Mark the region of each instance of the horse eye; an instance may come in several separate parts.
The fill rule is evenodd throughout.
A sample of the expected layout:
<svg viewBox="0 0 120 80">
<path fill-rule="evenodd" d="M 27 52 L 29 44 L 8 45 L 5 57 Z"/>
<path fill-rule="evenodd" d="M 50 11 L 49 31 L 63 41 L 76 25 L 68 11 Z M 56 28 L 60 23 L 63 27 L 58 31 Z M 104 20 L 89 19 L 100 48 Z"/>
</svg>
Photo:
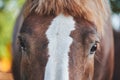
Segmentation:
<svg viewBox="0 0 120 80">
<path fill-rule="evenodd" d="M 97 43 L 93 45 L 90 51 L 90 54 L 94 54 L 96 52 L 97 48 Z"/>
<path fill-rule="evenodd" d="M 23 51 L 27 50 L 26 49 L 25 40 L 20 37 L 18 37 L 19 41 L 20 49 Z"/>
</svg>

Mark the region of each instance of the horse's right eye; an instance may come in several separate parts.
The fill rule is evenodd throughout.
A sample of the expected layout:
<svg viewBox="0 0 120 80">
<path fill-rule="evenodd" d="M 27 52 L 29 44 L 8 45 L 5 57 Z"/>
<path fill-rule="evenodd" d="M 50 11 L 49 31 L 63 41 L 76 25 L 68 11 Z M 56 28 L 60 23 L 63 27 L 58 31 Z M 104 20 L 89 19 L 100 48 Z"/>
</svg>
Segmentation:
<svg viewBox="0 0 120 80">
<path fill-rule="evenodd" d="M 23 38 L 19 37 L 18 36 L 19 42 L 20 50 L 25 51 L 26 49 L 25 40 Z"/>
</svg>

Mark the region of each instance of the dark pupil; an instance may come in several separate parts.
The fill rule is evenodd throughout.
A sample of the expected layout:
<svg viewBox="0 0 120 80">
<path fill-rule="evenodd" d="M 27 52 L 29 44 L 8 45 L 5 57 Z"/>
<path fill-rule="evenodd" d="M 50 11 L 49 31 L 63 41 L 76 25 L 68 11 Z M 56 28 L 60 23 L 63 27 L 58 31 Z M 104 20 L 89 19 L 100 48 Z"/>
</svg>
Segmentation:
<svg viewBox="0 0 120 80">
<path fill-rule="evenodd" d="M 95 52 L 97 49 L 97 44 L 95 44 L 91 49 L 91 53 Z"/>
</svg>

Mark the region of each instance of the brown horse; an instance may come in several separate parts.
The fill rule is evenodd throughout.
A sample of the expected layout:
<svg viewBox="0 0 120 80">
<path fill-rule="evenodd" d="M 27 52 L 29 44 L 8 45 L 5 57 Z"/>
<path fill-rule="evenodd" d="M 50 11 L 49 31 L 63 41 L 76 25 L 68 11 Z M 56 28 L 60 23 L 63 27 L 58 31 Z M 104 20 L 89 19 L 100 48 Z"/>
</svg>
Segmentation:
<svg viewBox="0 0 120 80">
<path fill-rule="evenodd" d="M 15 39 L 13 46 L 13 71 L 14 79 L 17 80 L 110 80 L 112 79 L 114 56 L 113 57 L 114 52 L 113 35 L 110 19 L 110 11 L 109 6 L 107 0 L 53 0 L 27 0 L 22 12 L 23 12 L 24 16 L 24 20 L 22 26 L 20 26 L 20 31 L 18 27 L 16 32 L 14 33 Z M 16 26 L 17 27 L 20 25 Z"/>
</svg>

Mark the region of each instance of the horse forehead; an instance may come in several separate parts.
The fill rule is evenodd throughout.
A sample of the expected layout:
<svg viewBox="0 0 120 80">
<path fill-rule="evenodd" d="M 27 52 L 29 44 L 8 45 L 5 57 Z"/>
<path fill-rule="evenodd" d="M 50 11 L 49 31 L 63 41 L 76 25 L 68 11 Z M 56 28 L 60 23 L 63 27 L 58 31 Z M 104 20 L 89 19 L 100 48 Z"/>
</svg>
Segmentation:
<svg viewBox="0 0 120 80">
<path fill-rule="evenodd" d="M 39 33 L 37 34 L 39 34 L 47 29 L 54 17 L 55 16 L 42 16 L 32 13 L 27 17 L 26 17 L 21 28 L 20 33 L 25 33 L 30 35 L 35 34 Z"/>
<path fill-rule="evenodd" d="M 53 23 L 51 22 L 55 22 L 52 24 L 56 26 L 57 26 L 57 27 L 50 28 L 54 31 L 57 31 L 54 29 L 58 29 L 56 28 L 59 27 L 61 24 L 62 26 L 66 25 L 66 27 L 64 27 L 64 29 L 59 28 L 59 30 L 61 30 L 60 34 L 61 33 L 65 33 L 64 34 L 66 33 L 67 35 L 67 31 L 66 30 L 64 30 L 68 28 L 65 28 L 71 26 L 69 25 L 68 24 L 71 24 L 72 20 L 74 21 L 74 28 L 75 28 L 74 30 L 70 32 L 70 36 L 76 41 L 84 44 L 87 44 L 86 41 L 90 41 L 90 38 L 88 38 L 92 36 L 89 34 L 96 34 L 95 28 L 93 24 L 92 23 L 88 21 L 83 18 L 79 17 L 75 18 L 77 17 L 59 16 L 41 16 L 34 14 L 30 14 L 24 21 L 23 25 L 21 29 L 20 33 L 24 33 L 29 35 L 31 35 L 25 38 L 33 39 L 30 41 L 37 41 L 34 44 L 34 45 L 37 49 L 37 47 L 43 47 L 40 45 L 46 44 L 46 48 L 48 43 L 49 42 L 46 35 L 46 31 L 51 27 L 49 26 Z M 61 22 L 59 24 L 53 24 L 56 23 L 57 22 Z M 64 24 L 65 20 L 68 23 L 66 24 Z M 57 33 L 58 32 L 54 32 L 53 34 L 52 32 L 52 35 Z M 63 35 L 62 39 L 64 37 Z"/>
<path fill-rule="evenodd" d="M 49 27 L 52 23 L 52 22 L 55 17 L 56 16 L 41 16 L 34 14 L 29 15 L 26 19 L 25 19 L 22 27 L 20 32 L 22 33 L 26 33 L 31 35 L 33 33 L 39 33 L 37 34 L 43 33 L 41 34 L 45 33 L 45 32 Z M 84 33 L 89 31 L 90 30 L 91 30 L 90 26 L 94 26 L 93 27 L 95 26 L 90 22 L 80 17 L 78 18 L 73 17 L 73 19 L 75 23 L 75 28 L 79 30 L 79 33 L 84 34 Z M 62 16 L 61 19 L 63 22 L 66 20 L 62 19 L 63 18 L 65 17 L 63 17 Z M 64 25 L 63 23 L 62 25 Z"/>
</svg>

